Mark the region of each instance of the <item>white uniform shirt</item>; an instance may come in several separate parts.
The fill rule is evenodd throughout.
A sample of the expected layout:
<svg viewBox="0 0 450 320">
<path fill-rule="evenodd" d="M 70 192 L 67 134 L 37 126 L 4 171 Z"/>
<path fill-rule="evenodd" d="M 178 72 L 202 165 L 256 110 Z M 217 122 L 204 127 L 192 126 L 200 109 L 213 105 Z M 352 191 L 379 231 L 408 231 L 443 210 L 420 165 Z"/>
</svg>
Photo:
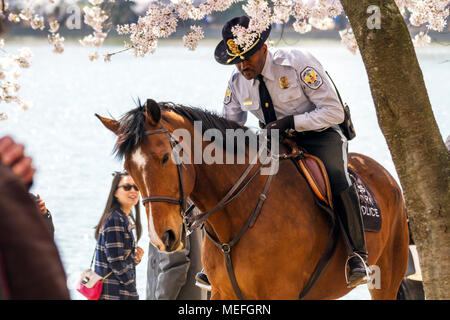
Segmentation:
<svg viewBox="0 0 450 320">
<path fill-rule="evenodd" d="M 295 131 L 321 131 L 343 122 L 344 118 L 344 112 L 337 95 L 327 77 L 322 66 L 317 59 L 308 53 L 297 50 L 278 50 L 272 54 L 268 49 L 266 61 L 262 72 L 263 78 L 272 100 L 277 118 L 280 119 L 289 115 L 294 115 Z M 264 124 L 264 116 L 260 106 L 259 89 L 259 80 L 248 80 L 235 68 L 229 82 L 224 101 L 223 116 L 228 119 L 233 120 L 243 125 L 247 119 L 247 111 L 251 112 Z"/>
</svg>

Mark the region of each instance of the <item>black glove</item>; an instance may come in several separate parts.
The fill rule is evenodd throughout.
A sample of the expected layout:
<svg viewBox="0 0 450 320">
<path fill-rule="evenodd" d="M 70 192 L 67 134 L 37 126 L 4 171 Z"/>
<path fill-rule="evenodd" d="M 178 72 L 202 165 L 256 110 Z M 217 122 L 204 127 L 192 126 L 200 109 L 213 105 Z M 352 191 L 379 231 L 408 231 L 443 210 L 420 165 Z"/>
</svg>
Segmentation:
<svg viewBox="0 0 450 320">
<path fill-rule="evenodd" d="M 265 128 L 266 130 L 267 128 L 267 136 L 270 137 L 272 128 L 273 129 L 279 129 L 280 131 L 280 137 L 286 130 L 290 129 L 294 129 L 294 115 L 290 115 L 283 118 L 269 123 Z"/>
</svg>

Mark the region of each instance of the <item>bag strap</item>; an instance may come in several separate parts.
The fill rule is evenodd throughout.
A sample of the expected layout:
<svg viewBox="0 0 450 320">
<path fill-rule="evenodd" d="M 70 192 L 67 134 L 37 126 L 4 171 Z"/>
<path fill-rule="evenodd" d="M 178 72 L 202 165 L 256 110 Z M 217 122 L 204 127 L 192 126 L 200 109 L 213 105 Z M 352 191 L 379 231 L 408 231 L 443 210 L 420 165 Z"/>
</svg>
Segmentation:
<svg viewBox="0 0 450 320">
<path fill-rule="evenodd" d="M 337 95 L 342 106 L 344 106 L 344 104 L 342 100 L 339 92 L 333 80 L 327 71 L 325 71 L 325 72 L 331 81 L 337 94 Z"/>
<path fill-rule="evenodd" d="M 88 268 L 92 269 L 92 266 L 94 261 L 96 250 L 96 249 L 95 247 L 94 252 L 91 260 L 90 267 Z"/>
</svg>

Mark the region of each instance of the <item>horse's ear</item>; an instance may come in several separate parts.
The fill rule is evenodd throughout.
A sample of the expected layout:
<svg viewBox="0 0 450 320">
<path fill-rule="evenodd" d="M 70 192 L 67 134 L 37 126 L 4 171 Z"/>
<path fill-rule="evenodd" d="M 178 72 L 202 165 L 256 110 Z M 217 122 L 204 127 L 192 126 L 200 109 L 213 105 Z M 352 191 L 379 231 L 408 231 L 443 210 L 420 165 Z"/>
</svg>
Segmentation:
<svg viewBox="0 0 450 320">
<path fill-rule="evenodd" d="M 159 106 L 157 102 L 151 99 L 147 99 L 147 101 L 145 107 L 146 115 L 148 120 L 154 125 L 155 125 L 160 121 L 161 117 L 161 111 Z"/>
<path fill-rule="evenodd" d="M 96 114 L 95 115 L 102 123 L 106 128 L 110 130 L 117 135 L 117 134 L 119 127 L 119 122 L 115 120 L 102 117 L 100 115 Z"/>
</svg>

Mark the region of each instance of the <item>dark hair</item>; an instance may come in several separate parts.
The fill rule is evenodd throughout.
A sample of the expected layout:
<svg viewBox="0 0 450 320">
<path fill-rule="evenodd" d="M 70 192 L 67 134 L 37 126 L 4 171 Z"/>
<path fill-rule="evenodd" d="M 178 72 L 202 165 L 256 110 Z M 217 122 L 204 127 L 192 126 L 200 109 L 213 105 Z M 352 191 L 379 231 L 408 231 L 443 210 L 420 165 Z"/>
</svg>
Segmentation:
<svg viewBox="0 0 450 320">
<path fill-rule="evenodd" d="M 113 173 L 114 177 L 112 181 L 110 192 L 107 201 L 104 211 L 101 217 L 99 222 L 95 228 L 95 239 L 97 240 L 102 227 L 114 211 L 121 209 L 120 203 L 114 195 L 120 182 L 121 178 L 125 176 L 129 176 L 129 174 L 126 170 L 121 172 L 117 172 Z M 136 230 L 137 242 L 140 238 L 142 233 L 142 226 L 140 216 L 140 210 L 139 203 L 135 205 L 135 219 L 131 214 L 130 216 L 135 224 L 136 226 Z"/>
</svg>

